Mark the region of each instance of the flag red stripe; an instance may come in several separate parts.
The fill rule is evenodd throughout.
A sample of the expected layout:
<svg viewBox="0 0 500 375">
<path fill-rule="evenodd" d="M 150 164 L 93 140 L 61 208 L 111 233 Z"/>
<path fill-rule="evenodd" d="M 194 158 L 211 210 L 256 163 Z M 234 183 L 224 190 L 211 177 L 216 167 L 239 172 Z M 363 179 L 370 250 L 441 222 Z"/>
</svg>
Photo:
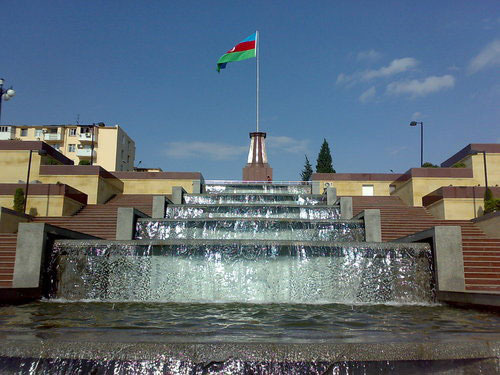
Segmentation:
<svg viewBox="0 0 500 375">
<path fill-rule="evenodd" d="M 232 49 L 228 51 L 227 52 L 227 53 L 238 52 L 255 49 L 255 41 L 250 41 L 246 42 L 243 42 L 238 44 Z"/>
</svg>

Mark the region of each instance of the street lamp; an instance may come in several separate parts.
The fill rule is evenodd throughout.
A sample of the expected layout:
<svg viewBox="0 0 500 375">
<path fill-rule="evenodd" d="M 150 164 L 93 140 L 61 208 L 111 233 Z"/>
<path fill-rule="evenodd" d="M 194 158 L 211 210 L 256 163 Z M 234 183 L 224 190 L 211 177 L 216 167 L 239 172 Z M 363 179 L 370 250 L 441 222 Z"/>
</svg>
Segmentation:
<svg viewBox="0 0 500 375">
<path fill-rule="evenodd" d="M 38 155 L 43 156 L 47 155 L 47 151 L 42 149 L 38 150 L 30 150 L 28 166 L 27 178 L 26 182 L 25 195 L 23 211 L 26 214 L 27 201 L 28 195 L 29 184 L 30 172 L 32 156 L 33 151 L 38 151 Z"/>
<path fill-rule="evenodd" d="M 14 97 L 16 93 L 12 86 L 4 91 L 3 87 L 5 80 L 2 78 L 0 78 L 0 120 L 1 118 L 1 112 L 2 100 L 7 101 Z"/>
<path fill-rule="evenodd" d="M 483 151 L 471 150 L 470 155 L 476 155 L 482 153 L 483 155 L 484 168 L 484 172 L 485 176 L 484 175 L 485 181 L 485 186 L 487 190 L 488 188 L 487 171 L 486 152 L 487 151 Z"/>
<path fill-rule="evenodd" d="M 420 131 L 421 137 L 421 150 L 420 154 L 421 164 L 421 168 L 423 165 L 423 122 L 410 121 L 410 126 L 417 126 L 419 123 L 421 126 L 421 133 Z"/>
</svg>

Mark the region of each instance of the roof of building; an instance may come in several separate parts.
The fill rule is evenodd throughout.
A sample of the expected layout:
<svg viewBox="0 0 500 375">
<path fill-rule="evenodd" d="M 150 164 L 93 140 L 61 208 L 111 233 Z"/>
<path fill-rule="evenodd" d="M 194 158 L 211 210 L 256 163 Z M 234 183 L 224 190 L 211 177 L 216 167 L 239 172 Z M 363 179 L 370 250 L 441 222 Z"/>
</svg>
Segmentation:
<svg viewBox="0 0 500 375">
<path fill-rule="evenodd" d="M 441 162 L 441 167 L 450 167 L 463 159 L 467 156 L 472 154 L 476 151 L 484 152 L 489 153 L 500 153 L 500 144 L 496 143 L 487 144 L 479 143 L 475 143 L 473 144 L 469 144 L 449 158 L 442 163 Z"/>
</svg>

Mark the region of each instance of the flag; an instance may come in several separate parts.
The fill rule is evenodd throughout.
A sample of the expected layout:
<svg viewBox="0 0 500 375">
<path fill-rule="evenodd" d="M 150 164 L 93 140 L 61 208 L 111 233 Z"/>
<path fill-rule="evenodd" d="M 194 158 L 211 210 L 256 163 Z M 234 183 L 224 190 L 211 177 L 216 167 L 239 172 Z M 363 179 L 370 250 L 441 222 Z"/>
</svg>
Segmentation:
<svg viewBox="0 0 500 375">
<path fill-rule="evenodd" d="M 217 71 L 220 72 L 220 69 L 225 69 L 227 62 L 239 61 L 251 58 L 256 57 L 256 32 L 239 43 L 220 58 L 217 62 Z"/>
</svg>

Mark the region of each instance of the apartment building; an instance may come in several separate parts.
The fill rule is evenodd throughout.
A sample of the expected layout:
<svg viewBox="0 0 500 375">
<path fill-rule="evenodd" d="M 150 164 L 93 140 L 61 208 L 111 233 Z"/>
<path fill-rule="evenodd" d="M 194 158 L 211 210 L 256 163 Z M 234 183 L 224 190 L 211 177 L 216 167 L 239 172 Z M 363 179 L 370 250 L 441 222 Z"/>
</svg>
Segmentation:
<svg viewBox="0 0 500 375">
<path fill-rule="evenodd" d="M 134 167 L 135 151 L 135 143 L 119 125 L 107 126 L 103 123 L 87 125 L 6 125 L 0 126 L 0 140 L 44 141 L 71 160 L 76 164 L 88 164 L 99 165 L 109 171 L 132 171 Z"/>
</svg>

